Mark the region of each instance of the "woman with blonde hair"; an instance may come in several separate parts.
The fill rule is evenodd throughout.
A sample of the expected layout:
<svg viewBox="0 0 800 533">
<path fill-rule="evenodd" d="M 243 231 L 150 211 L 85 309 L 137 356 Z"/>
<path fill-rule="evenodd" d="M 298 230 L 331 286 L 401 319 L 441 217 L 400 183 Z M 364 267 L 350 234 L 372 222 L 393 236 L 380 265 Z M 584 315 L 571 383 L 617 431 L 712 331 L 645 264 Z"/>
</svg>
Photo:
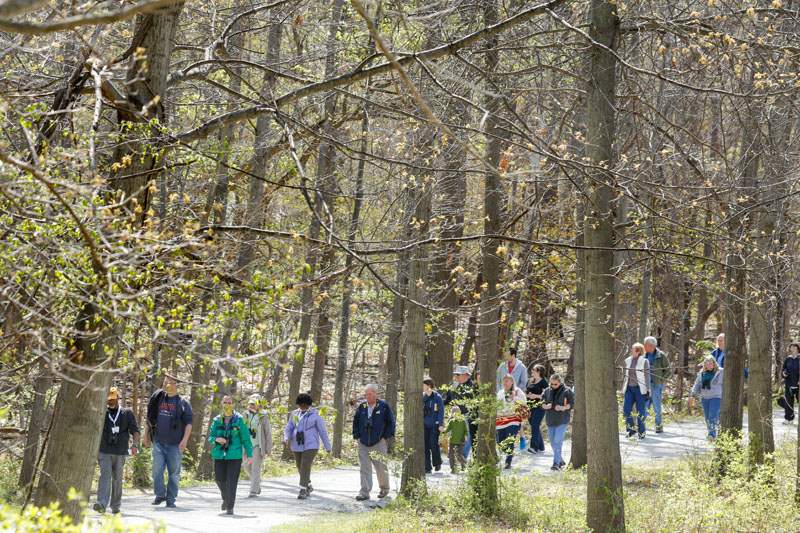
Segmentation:
<svg viewBox="0 0 800 533">
<path fill-rule="evenodd" d="M 643 344 L 637 342 L 632 345 L 629 357 L 625 359 L 623 385 L 622 392 L 624 396 L 623 407 L 623 413 L 626 421 L 627 435 L 630 438 L 638 434 L 638 439 L 644 439 L 646 430 L 645 421 L 647 413 L 647 405 L 650 395 L 650 371 L 649 362 L 645 356 L 645 349 Z M 637 428 L 633 425 L 632 410 L 635 404 L 637 412 Z"/>
<path fill-rule="evenodd" d="M 521 389 L 517 387 L 513 375 L 507 374 L 502 379 L 502 388 L 496 393 L 499 404 L 496 421 L 496 437 L 502 451 L 506 455 L 505 468 L 510 470 L 514 452 L 516 438 L 524 418 L 528 417 L 527 406 L 525 400 L 525 395 Z"/>
<path fill-rule="evenodd" d="M 700 397 L 708 432 L 708 440 L 714 440 L 717 436 L 717 431 L 720 413 L 724 372 L 723 368 L 719 366 L 714 356 L 710 355 L 705 357 L 701 369 L 698 373 L 693 387 L 691 393 L 692 397 Z"/>
</svg>

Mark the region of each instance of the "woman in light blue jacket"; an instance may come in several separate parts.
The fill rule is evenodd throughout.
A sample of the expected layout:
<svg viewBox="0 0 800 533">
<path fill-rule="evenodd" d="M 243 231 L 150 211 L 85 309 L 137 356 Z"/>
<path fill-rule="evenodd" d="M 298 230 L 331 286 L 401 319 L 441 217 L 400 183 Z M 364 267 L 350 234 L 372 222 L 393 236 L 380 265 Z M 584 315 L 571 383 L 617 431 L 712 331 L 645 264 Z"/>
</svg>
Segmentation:
<svg viewBox="0 0 800 533">
<path fill-rule="evenodd" d="M 722 389 L 724 369 L 719 366 L 715 358 L 709 355 L 705 357 L 702 369 L 698 373 L 692 391 L 692 396 L 701 398 L 702 406 L 708 430 L 708 440 L 714 440 L 717 436 L 717 430 L 719 422 L 722 394 Z"/>
<path fill-rule="evenodd" d="M 330 453 L 331 447 L 324 421 L 315 409 L 311 409 L 312 399 L 309 394 L 299 394 L 296 400 L 297 409 L 291 413 L 284 431 L 284 445 L 289 445 L 295 457 L 296 466 L 300 476 L 300 491 L 297 499 L 306 499 L 313 490 L 310 481 L 310 474 L 314 459 L 319 449 L 321 441 L 326 451 Z"/>
</svg>

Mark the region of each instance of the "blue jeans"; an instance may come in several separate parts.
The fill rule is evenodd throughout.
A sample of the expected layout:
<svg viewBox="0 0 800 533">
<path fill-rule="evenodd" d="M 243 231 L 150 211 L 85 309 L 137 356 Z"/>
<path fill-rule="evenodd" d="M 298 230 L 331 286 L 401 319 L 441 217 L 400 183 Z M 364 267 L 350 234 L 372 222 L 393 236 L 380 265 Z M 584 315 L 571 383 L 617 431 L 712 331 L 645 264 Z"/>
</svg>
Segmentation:
<svg viewBox="0 0 800 533">
<path fill-rule="evenodd" d="M 174 503 L 177 497 L 179 487 L 181 467 L 181 454 L 178 445 L 174 445 L 164 444 L 156 441 L 153 443 L 152 460 L 152 471 L 154 486 L 154 490 L 156 498 L 166 498 L 166 502 L 170 504 Z M 164 474 L 165 468 L 168 472 L 168 482 L 166 488 L 164 485 Z"/>
<path fill-rule="evenodd" d="M 472 448 L 472 443 L 475 438 L 477 431 L 477 424 L 472 422 L 467 419 L 468 427 L 468 431 L 465 442 L 464 447 L 463 453 L 465 458 L 468 458 Z"/>
<path fill-rule="evenodd" d="M 506 454 L 506 464 L 510 465 L 513 457 L 516 438 L 520 428 L 518 424 L 496 430 L 496 438 L 502 452 Z"/>
<path fill-rule="evenodd" d="M 709 437 L 716 438 L 719 421 L 721 405 L 721 398 L 711 398 L 709 399 L 702 399 L 702 406 L 707 427 Z"/>
<path fill-rule="evenodd" d="M 553 466 L 561 466 L 564 462 L 562 456 L 562 448 L 568 426 L 568 423 L 556 426 L 547 426 L 548 436 L 553 452 Z"/>
<path fill-rule="evenodd" d="M 642 436 L 645 432 L 645 420 L 647 413 L 645 395 L 641 393 L 640 388 L 638 386 L 628 386 L 625 392 L 623 406 L 623 413 L 626 423 L 626 427 L 629 432 L 633 431 L 633 425 L 632 410 L 635 403 L 637 411 L 638 433 Z"/>
<path fill-rule="evenodd" d="M 532 410 L 529 420 L 532 430 L 530 448 L 536 451 L 544 451 L 545 449 L 541 428 L 541 424 L 545 414 L 545 410 L 540 407 Z"/>
<path fill-rule="evenodd" d="M 651 399 L 649 403 L 653 408 L 655 416 L 655 423 L 656 427 L 662 427 L 662 400 L 664 385 L 662 384 L 651 384 Z"/>
</svg>

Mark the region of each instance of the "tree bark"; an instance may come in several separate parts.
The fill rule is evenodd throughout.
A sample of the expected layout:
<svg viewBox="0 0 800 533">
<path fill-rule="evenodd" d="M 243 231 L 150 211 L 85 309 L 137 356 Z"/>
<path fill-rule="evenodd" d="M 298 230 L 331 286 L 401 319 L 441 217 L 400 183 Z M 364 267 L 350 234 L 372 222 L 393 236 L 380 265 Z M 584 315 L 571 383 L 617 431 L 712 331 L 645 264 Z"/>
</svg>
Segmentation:
<svg viewBox="0 0 800 533">
<path fill-rule="evenodd" d="M 614 319 L 615 296 L 613 272 L 614 254 L 609 249 L 615 246 L 612 177 L 608 171 L 614 162 L 613 142 L 615 132 L 616 50 L 618 42 L 619 21 L 614 1 L 592 0 L 590 11 L 590 37 L 601 46 L 593 45 L 590 50 L 591 65 L 587 106 L 586 153 L 592 167 L 588 172 L 589 201 L 584 236 L 586 247 L 586 300 L 585 347 L 586 397 L 593 400 L 586 403 L 587 444 L 587 526 L 596 531 L 624 531 L 625 527 L 621 464 L 617 423 L 617 407 L 614 379 L 615 358 Z"/>
<path fill-rule="evenodd" d="M 49 368 L 45 359 L 40 359 L 36 377 L 34 381 L 33 396 L 30 409 L 30 414 L 22 463 L 20 470 L 19 484 L 20 490 L 27 492 L 29 485 L 35 481 L 35 467 L 39 452 L 39 443 L 46 424 L 46 395 L 52 384 L 52 378 Z M 45 329 L 44 334 L 49 348 L 51 336 Z"/>
</svg>

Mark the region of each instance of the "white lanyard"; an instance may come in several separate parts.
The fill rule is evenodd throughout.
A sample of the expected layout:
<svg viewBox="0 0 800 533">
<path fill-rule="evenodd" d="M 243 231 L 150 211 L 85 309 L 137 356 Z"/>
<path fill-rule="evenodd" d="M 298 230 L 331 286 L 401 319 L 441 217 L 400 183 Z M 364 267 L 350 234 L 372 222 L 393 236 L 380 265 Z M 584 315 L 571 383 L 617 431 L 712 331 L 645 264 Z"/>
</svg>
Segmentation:
<svg viewBox="0 0 800 533">
<path fill-rule="evenodd" d="M 118 407 L 116 416 L 113 419 L 110 414 L 110 413 L 106 416 L 108 416 L 109 420 L 111 420 L 113 426 L 117 426 L 117 421 L 121 412 L 121 408 Z"/>
</svg>

